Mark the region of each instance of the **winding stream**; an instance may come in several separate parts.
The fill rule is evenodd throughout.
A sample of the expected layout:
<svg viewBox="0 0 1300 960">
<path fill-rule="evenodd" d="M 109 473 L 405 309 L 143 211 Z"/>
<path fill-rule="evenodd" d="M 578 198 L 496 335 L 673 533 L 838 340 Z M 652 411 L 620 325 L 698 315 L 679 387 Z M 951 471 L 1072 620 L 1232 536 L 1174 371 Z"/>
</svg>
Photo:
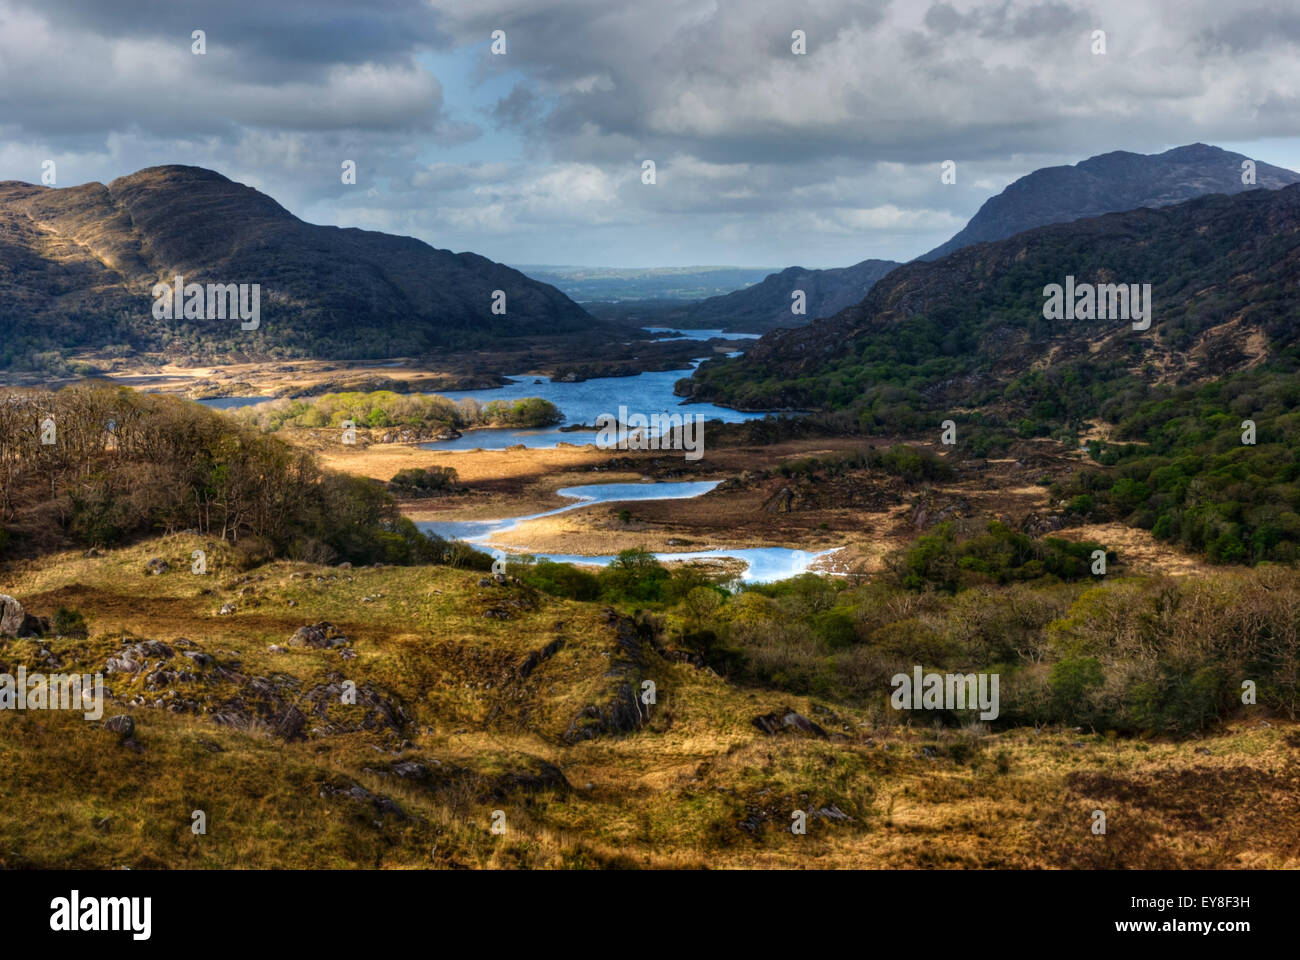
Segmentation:
<svg viewBox="0 0 1300 960">
<path fill-rule="evenodd" d="M 560 488 L 557 493 L 575 502 L 548 511 L 511 518 L 482 521 L 428 521 L 416 523 L 420 529 L 450 539 L 456 539 L 484 547 L 495 557 L 511 556 L 511 551 L 489 545 L 498 535 L 516 529 L 521 523 L 603 503 L 695 498 L 713 490 L 720 481 L 695 481 L 690 482 L 632 483 L 609 483 Z M 709 549 L 686 552 L 660 552 L 653 555 L 662 562 L 705 559 L 734 559 L 746 564 L 740 579 L 747 583 L 769 582 L 795 576 L 808 571 L 817 561 L 836 551 L 832 549 L 817 552 L 780 548 L 747 548 L 743 549 Z M 615 560 L 615 555 L 588 556 L 569 554 L 531 553 L 536 557 L 557 562 L 603 566 Z M 516 548 L 516 555 L 529 552 Z"/>
</svg>

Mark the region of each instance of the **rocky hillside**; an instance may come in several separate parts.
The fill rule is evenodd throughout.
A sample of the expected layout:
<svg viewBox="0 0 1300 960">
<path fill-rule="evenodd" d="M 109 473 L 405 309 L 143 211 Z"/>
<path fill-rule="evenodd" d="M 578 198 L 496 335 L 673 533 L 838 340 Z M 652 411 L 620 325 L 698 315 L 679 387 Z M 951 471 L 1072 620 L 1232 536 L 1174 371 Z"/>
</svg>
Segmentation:
<svg viewBox="0 0 1300 960">
<path fill-rule="evenodd" d="M 267 196 L 207 169 L 183 166 L 153 167 L 114 181 L 54 189 L 13 181 L 0 183 L 0 314 L 8 323 L 0 368 L 35 351 L 115 345 L 138 351 L 235 352 L 251 356 L 311 356 L 355 358 L 418 354 L 444 347 L 473 347 L 523 335 L 591 332 L 593 318 L 558 290 L 476 254 L 442 251 L 414 238 L 304 223 Z M 260 328 L 248 332 L 230 320 L 160 320 L 153 318 L 153 285 L 179 275 L 188 282 L 261 284 Z M 492 313 L 493 290 L 506 293 L 505 315 Z"/>
<path fill-rule="evenodd" d="M 1144 207 L 1161 207 L 1208 194 L 1231 194 L 1257 188 L 1277 189 L 1300 181 L 1300 174 L 1262 162 L 1256 163 L 1256 184 L 1242 184 L 1242 163 L 1247 157 L 1198 142 L 1154 155 L 1117 151 L 1095 156 L 1076 164 L 1039 169 L 1019 179 L 985 203 L 962 231 L 919 259 L 937 260 L 970 244 L 1000 240 L 1037 227 Z"/>
<path fill-rule="evenodd" d="M 815 318 L 829 316 L 861 300 L 877 281 L 899 265 L 893 261 L 869 259 L 845 268 L 823 269 L 808 269 L 796 266 L 769 275 L 759 283 L 731 293 L 706 299 L 690 307 L 675 321 L 684 325 L 749 332 L 764 332 L 772 329 L 801 326 Z M 805 316 L 792 314 L 792 292 L 796 290 L 804 290 L 807 309 Z"/>
</svg>

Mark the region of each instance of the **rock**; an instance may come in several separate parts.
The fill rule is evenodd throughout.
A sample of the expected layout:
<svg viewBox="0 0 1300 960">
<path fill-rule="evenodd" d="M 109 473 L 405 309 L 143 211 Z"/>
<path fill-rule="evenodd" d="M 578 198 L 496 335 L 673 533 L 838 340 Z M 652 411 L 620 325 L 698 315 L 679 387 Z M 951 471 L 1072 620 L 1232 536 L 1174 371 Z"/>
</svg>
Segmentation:
<svg viewBox="0 0 1300 960">
<path fill-rule="evenodd" d="M 338 564 L 338 569 L 347 570 L 352 569 L 352 563 L 344 561 L 346 562 Z"/>
<path fill-rule="evenodd" d="M 751 722 L 760 730 L 772 736 L 783 731 L 799 733 L 825 739 L 828 735 L 822 727 L 787 707 L 779 711 L 753 718 Z"/>
<path fill-rule="evenodd" d="M 299 647 L 304 646 L 316 649 L 326 649 L 345 645 L 348 641 L 333 624 L 324 621 L 317 624 L 300 627 L 288 640 L 288 645 L 292 647 Z"/>
<path fill-rule="evenodd" d="M 1199 747 L 1195 749 L 1195 753 L 1201 755 L 1211 755 L 1211 749 L 1204 747 Z"/>
<path fill-rule="evenodd" d="M 402 762 L 394 763 L 391 768 L 393 773 L 401 777 L 422 780 L 427 778 L 429 774 L 428 766 L 412 761 L 404 761 Z"/>
<path fill-rule="evenodd" d="M 400 819 L 409 819 L 406 814 L 398 804 L 390 798 L 381 794 L 374 794 L 357 784 L 353 783 L 349 785 L 327 785 L 320 790 L 320 797 L 325 798 L 333 796 L 342 796 L 359 803 L 368 803 L 378 815 L 391 814 Z"/>
<path fill-rule="evenodd" d="M 51 632 L 52 626 L 50 618 L 35 616 L 31 614 L 24 614 L 23 623 L 18 632 L 18 637 L 41 637 Z"/>
<path fill-rule="evenodd" d="M 124 740 L 132 737 L 134 732 L 135 727 L 133 718 L 129 715 L 124 714 L 122 715 L 116 715 L 107 719 L 104 723 L 104 729 L 120 734 Z"/>
<path fill-rule="evenodd" d="M 16 637 L 21 629 L 25 619 L 25 613 L 22 606 L 16 598 L 0 593 L 0 636 Z"/>
<path fill-rule="evenodd" d="M 149 659 L 161 660 L 173 657 L 173 651 L 168 645 L 159 641 L 144 641 L 126 647 L 106 660 L 105 673 L 136 673 L 145 669 Z"/>
<path fill-rule="evenodd" d="M 286 648 L 277 644 L 270 644 L 267 649 L 267 652 L 271 654 L 280 654 L 288 652 Z"/>
<path fill-rule="evenodd" d="M 183 656 L 189 658 L 199 666 L 207 666 L 212 664 L 213 658 L 208 654 L 196 651 L 184 651 Z"/>
<path fill-rule="evenodd" d="M 236 610 L 236 606 L 233 602 L 229 602 L 222 605 L 218 612 L 218 615 L 232 615 Z"/>
<path fill-rule="evenodd" d="M 145 574 L 154 576 L 159 575 L 167 572 L 170 568 L 169 564 L 161 558 L 156 557 L 149 560 L 145 566 Z"/>
</svg>

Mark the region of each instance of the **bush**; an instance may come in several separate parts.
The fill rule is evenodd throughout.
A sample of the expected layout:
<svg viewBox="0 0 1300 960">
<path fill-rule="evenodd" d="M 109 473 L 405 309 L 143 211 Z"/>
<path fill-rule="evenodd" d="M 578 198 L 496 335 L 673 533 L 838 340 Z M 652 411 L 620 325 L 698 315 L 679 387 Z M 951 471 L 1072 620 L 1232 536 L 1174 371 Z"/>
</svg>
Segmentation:
<svg viewBox="0 0 1300 960">
<path fill-rule="evenodd" d="M 88 630 L 84 617 L 80 611 L 66 607 L 60 606 L 56 611 L 51 622 L 52 632 L 57 636 L 66 637 L 83 638 L 87 636 Z"/>
<path fill-rule="evenodd" d="M 441 466 L 431 466 L 426 468 L 406 468 L 394 475 L 389 483 L 390 491 L 402 495 L 430 496 L 449 492 L 455 488 L 458 482 L 458 474 L 454 468 Z"/>
</svg>

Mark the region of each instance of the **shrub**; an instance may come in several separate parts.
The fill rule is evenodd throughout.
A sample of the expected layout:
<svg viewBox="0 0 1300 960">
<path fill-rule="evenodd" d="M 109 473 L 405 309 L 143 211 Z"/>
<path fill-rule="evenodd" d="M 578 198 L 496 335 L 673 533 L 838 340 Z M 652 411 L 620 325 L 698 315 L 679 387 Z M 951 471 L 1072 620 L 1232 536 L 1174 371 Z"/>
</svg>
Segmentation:
<svg viewBox="0 0 1300 960">
<path fill-rule="evenodd" d="M 89 633 L 84 617 L 80 611 L 66 607 L 60 606 L 56 611 L 51 622 L 52 631 L 56 636 L 84 638 Z"/>
</svg>

